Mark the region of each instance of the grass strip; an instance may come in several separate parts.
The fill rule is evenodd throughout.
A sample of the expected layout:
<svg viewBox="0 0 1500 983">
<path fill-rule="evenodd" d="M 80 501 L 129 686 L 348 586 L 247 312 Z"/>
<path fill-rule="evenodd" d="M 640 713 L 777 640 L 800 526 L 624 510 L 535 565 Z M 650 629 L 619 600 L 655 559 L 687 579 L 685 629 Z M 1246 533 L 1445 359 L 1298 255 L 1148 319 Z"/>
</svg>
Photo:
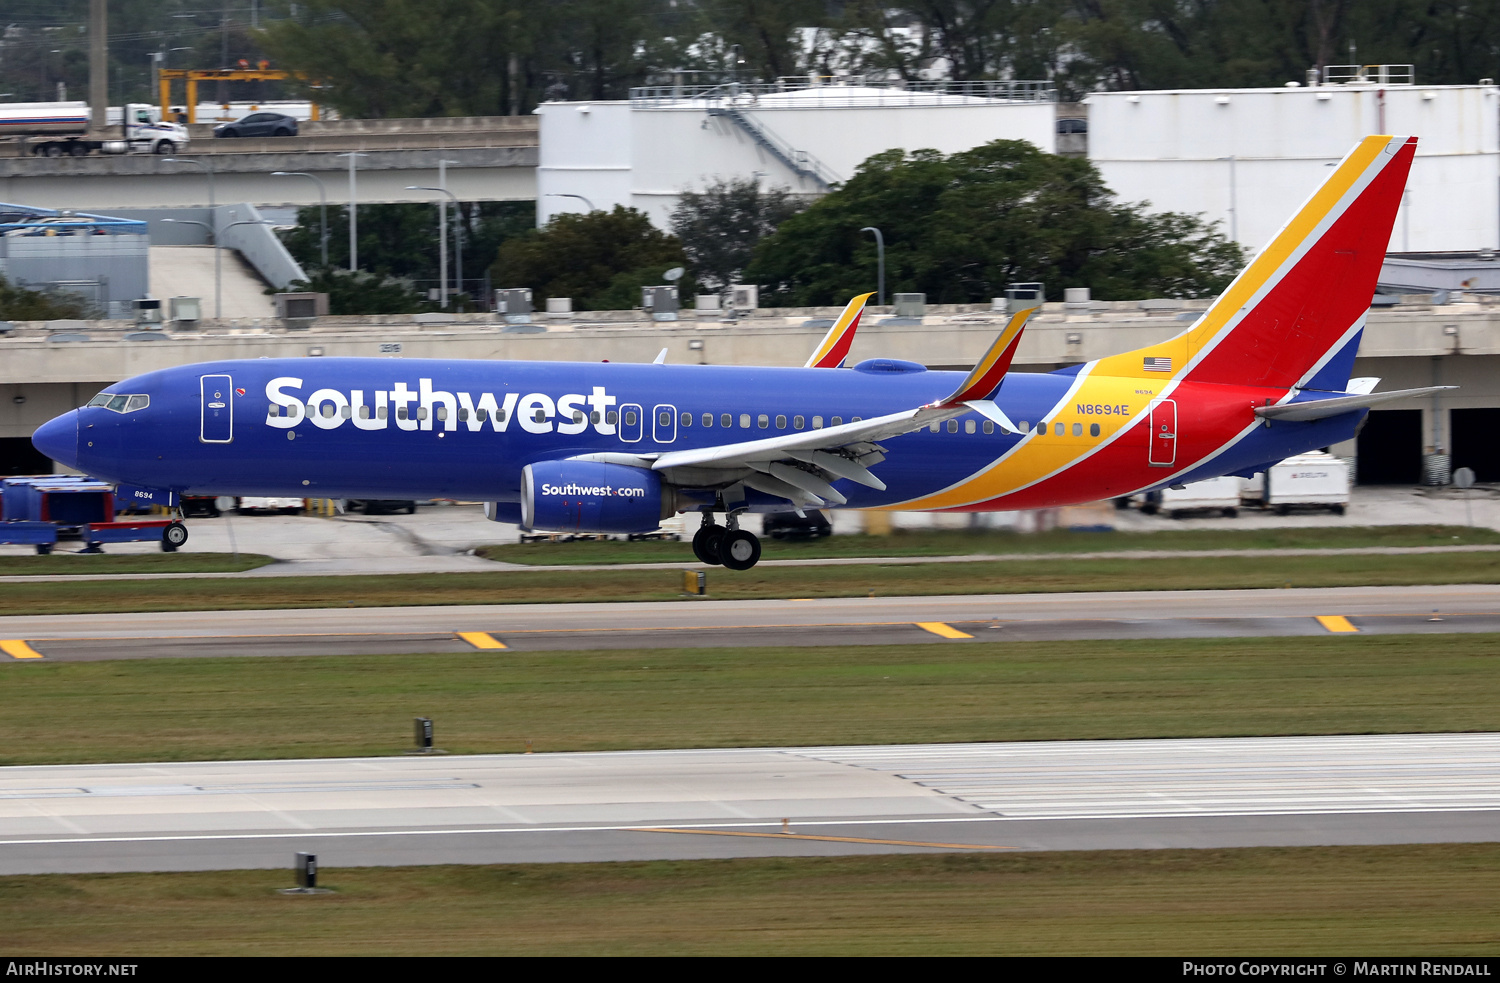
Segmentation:
<svg viewBox="0 0 1500 983">
<path fill-rule="evenodd" d="M 0 878 L 0 905 L 8 948 L 31 955 L 361 955 L 1196 955 L 1493 955 L 1500 950 L 1500 894 L 1494 890 L 1500 844 L 1059 852 L 1000 855 L 902 855 L 607 863 L 323 869 L 319 879 L 338 893 L 308 897 L 276 894 L 291 881 L 284 871 L 29 876 Z"/>
<path fill-rule="evenodd" d="M 47 555 L 0 555 L 0 576 L 39 575 L 87 575 L 108 573 L 119 574 L 233 572 L 255 569 L 273 562 L 273 558 L 267 555 L 177 552 L 145 554 L 101 554 L 55 553 Z"/>
<path fill-rule="evenodd" d="M 409 746 L 413 716 L 434 717 L 438 745 L 455 753 L 519 753 L 530 740 L 537 752 L 661 748 L 1482 731 L 1500 730 L 1500 634 L 1456 635 L 960 643 L 955 645 L 524 652 L 510 650 L 443 655 L 176 659 L 0 664 L 0 732 L 27 737 L 0 744 L 0 765 L 394 755 Z"/>
<path fill-rule="evenodd" d="M 858 557 L 952 556 L 1019 553 L 1069 553 L 1143 550 L 1282 549 L 1437 546 L 1500 543 L 1500 532 L 1485 528 L 1437 525 L 1356 527 L 1291 527 L 1232 530 L 1167 530 L 1152 532 L 1076 532 L 1061 529 L 1027 535 L 1004 530 L 896 530 L 890 535 L 838 535 L 815 540 L 785 540 L 765 543 L 767 559 L 812 559 Z M 671 541 L 583 541 L 500 544 L 482 547 L 475 553 L 490 560 L 539 565 L 694 561 L 690 543 Z"/>
<path fill-rule="evenodd" d="M 965 562 L 913 565 L 879 564 L 837 567 L 757 567 L 747 572 L 710 571 L 708 595 L 721 600 L 865 596 L 924 596 L 957 594 L 1260 588 L 1483 583 L 1500 581 L 1500 558 L 1490 552 L 1380 556 L 1178 557 L 1162 560 L 1122 559 Z M 143 611 L 231 610 L 247 609 L 674 600 L 681 596 L 681 574 L 674 570 L 540 570 L 485 573 L 182 580 L 173 582 L 87 580 L 63 583 L 0 583 L 0 611 L 11 615 Z"/>
</svg>

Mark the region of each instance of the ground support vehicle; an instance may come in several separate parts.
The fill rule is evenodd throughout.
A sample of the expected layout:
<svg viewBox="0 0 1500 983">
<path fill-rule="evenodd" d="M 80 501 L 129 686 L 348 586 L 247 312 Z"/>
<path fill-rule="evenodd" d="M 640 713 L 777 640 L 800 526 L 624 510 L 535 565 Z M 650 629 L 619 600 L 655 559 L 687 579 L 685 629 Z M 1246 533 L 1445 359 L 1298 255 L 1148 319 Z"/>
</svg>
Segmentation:
<svg viewBox="0 0 1500 983">
<path fill-rule="evenodd" d="M 0 544 L 10 545 L 15 544 L 35 545 L 37 553 L 43 555 L 51 553 L 57 539 L 57 527 L 53 523 L 27 520 L 0 521 Z"/>
<path fill-rule="evenodd" d="M 158 541 L 163 552 L 174 552 L 187 541 L 188 533 L 185 525 L 173 519 L 142 519 L 136 520 L 89 523 L 80 528 L 80 538 L 87 544 L 84 553 L 102 553 L 102 544 L 138 541 Z"/>
<path fill-rule="evenodd" d="M 1196 512 L 1217 511 L 1226 517 L 1236 517 L 1240 504 L 1240 480 L 1232 475 L 1198 481 L 1163 489 L 1143 495 L 1142 511 L 1148 514 L 1162 512 L 1178 519 L 1187 513 Z"/>
<path fill-rule="evenodd" d="M 1325 508 L 1339 515 L 1345 514 L 1350 498 L 1349 464 L 1342 459 L 1322 451 L 1314 451 L 1286 459 L 1268 469 L 1263 477 L 1262 505 L 1284 515 L 1297 508 Z"/>
<path fill-rule="evenodd" d="M 4 512 L 0 527 L 0 543 L 34 543 L 39 554 L 49 554 L 58 540 L 79 539 L 85 543 L 84 553 L 99 553 L 103 543 L 133 541 L 158 542 L 164 552 L 173 552 L 187 540 L 187 529 L 181 522 L 171 518 L 149 518 L 117 520 L 115 506 L 117 489 L 113 485 L 82 475 L 50 475 L 9 478 L 0 483 Z M 129 498 L 129 489 L 120 490 Z"/>
</svg>

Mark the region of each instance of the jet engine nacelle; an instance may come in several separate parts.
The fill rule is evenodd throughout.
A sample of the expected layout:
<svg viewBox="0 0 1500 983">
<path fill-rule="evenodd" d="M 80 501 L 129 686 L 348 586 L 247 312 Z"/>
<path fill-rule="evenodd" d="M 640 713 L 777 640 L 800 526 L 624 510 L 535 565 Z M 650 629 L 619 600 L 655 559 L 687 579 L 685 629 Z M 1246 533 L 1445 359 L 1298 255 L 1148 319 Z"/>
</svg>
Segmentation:
<svg viewBox="0 0 1500 983">
<path fill-rule="evenodd" d="M 634 533 L 654 531 L 672 512 L 670 490 L 665 490 L 658 472 L 619 464 L 564 460 L 539 462 L 523 468 L 521 487 L 521 525 L 524 529 L 592 533 Z"/>
</svg>

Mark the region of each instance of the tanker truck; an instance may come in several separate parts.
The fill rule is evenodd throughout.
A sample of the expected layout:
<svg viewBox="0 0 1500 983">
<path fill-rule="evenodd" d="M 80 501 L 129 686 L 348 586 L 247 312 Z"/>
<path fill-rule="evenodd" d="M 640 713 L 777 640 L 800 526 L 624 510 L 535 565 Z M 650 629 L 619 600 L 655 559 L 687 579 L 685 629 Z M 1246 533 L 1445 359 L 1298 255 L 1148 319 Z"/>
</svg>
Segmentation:
<svg viewBox="0 0 1500 983">
<path fill-rule="evenodd" d="M 176 123 L 162 121 L 158 107 L 144 104 L 129 104 L 123 108 L 123 139 L 103 139 L 97 134 L 91 134 L 89 105 L 83 101 L 65 102 L 0 104 L 0 136 L 19 138 L 32 155 L 51 157 L 82 157 L 94 152 L 105 154 L 143 153 L 172 154 L 184 148 L 188 142 L 187 127 Z"/>
</svg>

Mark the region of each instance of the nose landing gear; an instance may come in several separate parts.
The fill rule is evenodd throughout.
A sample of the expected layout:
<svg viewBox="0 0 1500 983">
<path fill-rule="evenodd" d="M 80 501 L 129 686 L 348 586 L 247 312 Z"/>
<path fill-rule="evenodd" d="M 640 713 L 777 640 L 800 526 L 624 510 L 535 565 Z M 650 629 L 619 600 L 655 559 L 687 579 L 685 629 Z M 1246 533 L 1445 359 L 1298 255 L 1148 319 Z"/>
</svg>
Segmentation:
<svg viewBox="0 0 1500 983">
<path fill-rule="evenodd" d="M 750 569 L 760 560 L 762 550 L 759 539 L 750 532 L 738 528 L 737 517 L 732 513 L 727 516 L 727 527 L 721 527 L 713 522 L 712 513 L 705 512 L 702 526 L 693 538 L 692 545 L 695 556 L 702 562 L 709 565 L 721 565 L 731 570 L 741 571 Z"/>
</svg>

